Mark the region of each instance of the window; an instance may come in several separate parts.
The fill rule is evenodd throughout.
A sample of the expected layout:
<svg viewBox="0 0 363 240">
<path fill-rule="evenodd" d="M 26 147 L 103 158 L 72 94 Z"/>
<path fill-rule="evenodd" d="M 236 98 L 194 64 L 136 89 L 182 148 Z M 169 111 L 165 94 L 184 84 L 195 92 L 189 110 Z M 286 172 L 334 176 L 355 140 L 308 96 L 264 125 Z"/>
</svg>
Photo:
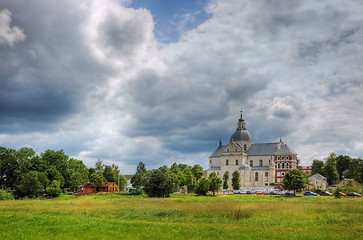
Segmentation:
<svg viewBox="0 0 363 240">
<path fill-rule="evenodd" d="M 235 160 L 236 165 L 238 165 L 238 160 Z"/>
<path fill-rule="evenodd" d="M 268 172 L 265 172 L 265 177 L 268 177 Z"/>
<path fill-rule="evenodd" d="M 217 176 L 219 176 L 219 172 L 217 172 Z"/>
<path fill-rule="evenodd" d="M 281 173 L 279 172 L 277 172 L 277 176 L 281 176 Z"/>
<path fill-rule="evenodd" d="M 229 152 L 229 149 L 227 149 L 227 152 Z"/>
<path fill-rule="evenodd" d="M 248 145 L 244 144 L 244 151 L 247 151 L 247 146 Z"/>
<path fill-rule="evenodd" d="M 286 160 L 289 160 L 289 156 L 286 156 Z"/>
<path fill-rule="evenodd" d="M 253 167 L 253 160 L 251 160 L 250 163 L 250 167 Z"/>
<path fill-rule="evenodd" d="M 277 160 L 280 160 L 280 157 L 278 155 Z"/>
<path fill-rule="evenodd" d="M 281 175 L 284 176 L 285 174 L 285 172 L 282 172 Z"/>
<path fill-rule="evenodd" d="M 278 163 L 278 169 L 280 169 L 280 163 Z"/>
<path fill-rule="evenodd" d="M 259 166 L 262 166 L 263 162 L 262 160 L 259 160 Z"/>
<path fill-rule="evenodd" d="M 289 168 L 289 163 L 286 163 L 286 168 Z"/>
<path fill-rule="evenodd" d="M 229 160 L 226 160 L 226 165 L 229 165 Z"/>
<path fill-rule="evenodd" d="M 212 160 L 210 160 L 210 165 L 212 162 Z"/>
<path fill-rule="evenodd" d="M 282 155 L 281 160 L 284 160 L 284 156 L 283 157 Z"/>
<path fill-rule="evenodd" d="M 255 181 L 258 181 L 258 172 L 256 172 L 255 175 Z"/>
<path fill-rule="evenodd" d="M 285 164 L 283 162 L 282 164 L 282 168 L 285 168 Z"/>
<path fill-rule="evenodd" d="M 271 164 L 271 160 L 269 160 L 269 164 Z"/>
</svg>

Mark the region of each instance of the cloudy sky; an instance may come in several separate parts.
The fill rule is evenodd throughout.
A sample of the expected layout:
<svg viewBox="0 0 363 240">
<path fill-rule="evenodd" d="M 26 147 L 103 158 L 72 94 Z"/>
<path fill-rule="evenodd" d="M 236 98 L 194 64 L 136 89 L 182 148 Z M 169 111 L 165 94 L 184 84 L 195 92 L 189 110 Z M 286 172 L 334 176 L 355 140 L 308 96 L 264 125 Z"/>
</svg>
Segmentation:
<svg viewBox="0 0 363 240">
<path fill-rule="evenodd" d="M 209 155 L 217 147 L 220 137 L 225 145 L 235 130 L 241 109 L 255 143 L 278 141 L 280 137 L 297 152 L 303 165 L 310 164 L 313 159 L 324 159 L 332 152 L 363 158 L 363 1 L 357 0 L 296 1 L 212 0 L 185 1 L 153 0 L 65 0 L 59 1 L 37 0 L 28 1 L 1 0 L 0 8 L 0 146 L 11 148 L 32 147 L 38 154 L 48 149 L 57 150 L 63 149 L 66 154 L 82 160 L 91 168 L 99 158 L 108 164 L 116 163 L 124 174 L 133 174 L 139 161 L 145 162 L 148 169 L 175 162 L 200 165 L 207 169 Z"/>
</svg>

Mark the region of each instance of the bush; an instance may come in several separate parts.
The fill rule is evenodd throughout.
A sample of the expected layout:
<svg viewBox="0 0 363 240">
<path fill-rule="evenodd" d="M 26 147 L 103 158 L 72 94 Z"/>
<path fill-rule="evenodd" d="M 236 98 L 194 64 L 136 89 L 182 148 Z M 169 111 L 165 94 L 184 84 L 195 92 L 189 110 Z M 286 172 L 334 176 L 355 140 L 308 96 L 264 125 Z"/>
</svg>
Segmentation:
<svg viewBox="0 0 363 240">
<path fill-rule="evenodd" d="M 14 198 L 13 194 L 10 192 L 6 190 L 2 189 L 0 189 L 0 200 L 13 200 Z"/>
<path fill-rule="evenodd" d="M 341 198 L 341 192 L 340 194 L 341 190 L 340 187 L 337 187 L 334 192 L 335 199 L 336 198 Z"/>
<path fill-rule="evenodd" d="M 359 188 L 355 185 L 353 180 L 349 180 L 345 185 L 340 187 L 340 190 L 345 193 L 352 192 L 360 192 Z"/>
<path fill-rule="evenodd" d="M 60 195 L 62 191 L 60 188 L 60 184 L 57 180 L 53 180 L 49 187 L 47 189 L 47 194 L 50 196 L 56 197 Z"/>
<path fill-rule="evenodd" d="M 315 188 L 314 191 L 315 193 L 319 194 L 325 190 L 320 188 Z"/>
<path fill-rule="evenodd" d="M 195 189 L 195 193 L 199 196 L 202 195 L 206 196 L 209 190 L 209 180 L 204 177 L 203 177 L 201 178 L 200 178 L 197 185 Z"/>
</svg>

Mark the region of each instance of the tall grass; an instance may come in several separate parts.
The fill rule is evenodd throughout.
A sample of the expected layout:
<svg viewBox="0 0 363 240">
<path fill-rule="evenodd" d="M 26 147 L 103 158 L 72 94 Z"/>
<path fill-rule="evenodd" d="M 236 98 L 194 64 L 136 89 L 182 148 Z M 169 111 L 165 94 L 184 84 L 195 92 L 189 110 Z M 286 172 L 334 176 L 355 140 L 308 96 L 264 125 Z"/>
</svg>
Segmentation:
<svg viewBox="0 0 363 240">
<path fill-rule="evenodd" d="M 100 194 L 80 197 L 62 195 L 59 199 L 45 200 L 22 200 L 0 201 L 0 239 L 174 239 L 239 239 L 243 238 L 252 239 L 356 239 L 361 238 L 363 231 L 363 202 L 362 198 L 336 199 L 329 197 L 312 197 L 286 198 L 278 196 L 230 195 L 213 197 L 209 196 L 199 197 L 189 194 L 174 194 L 171 198 L 163 199 L 155 199 L 119 194 Z"/>
</svg>

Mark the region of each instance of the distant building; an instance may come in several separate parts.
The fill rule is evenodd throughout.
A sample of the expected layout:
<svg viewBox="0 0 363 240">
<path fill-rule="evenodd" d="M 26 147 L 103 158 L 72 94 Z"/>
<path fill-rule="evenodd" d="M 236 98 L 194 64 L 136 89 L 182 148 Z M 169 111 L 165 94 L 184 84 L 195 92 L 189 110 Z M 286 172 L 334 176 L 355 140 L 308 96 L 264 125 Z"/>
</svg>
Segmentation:
<svg viewBox="0 0 363 240">
<path fill-rule="evenodd" d="M 99 186 L 99 187 L 92 183 L 87 183 L 85 182 L 80 188 L 80 193 L 89 194 L 89 193 L 106 192 L 115 192 L 119 190 L 119 188 L 117 184 L 112 182 L 106 182 L 101 186 Z"/>
<path fill-rule="evenodd" d="M 303 171 L 308 175 L 310 175 L 311 171 L 311 166 L 302 166 L 302 171 Z"/>
<path fill-rule="evenodd" d="M 207 172 L 208 177 L 211 172 L 216 172 L 217 175 L 222 178 L 223 174 L 227 171 L 229 172 L 229 185 L 231 186 L 232 173 L 235 171 L 239 171 L 241 182 L 241 189 L 258 189 L 267 188 L 270 183 L 274 183 L 276 187 L 281 187 L 284 174 L 289 170 L 297 168 L 297 153 L 294 151 L 280 139 L 280 142 L 270 143 L 262 143 L 254 144 L 252 137 L 246 128 L 246 124 L 241 114 L 241 116 L 237 124 L 237 129 L 232 135 L 228 144 L 223 146 L 221 141 L 219 141 L 219 145 L 215 151 L 209 156 L 209 168 Z"/>
<path fill-rule="evenodd" d="M 317 188 L 326 189 L 327 185 L 327 178 L 323 176 L 318 173 L 308 178 L 309 179 L 309 183 L 315 188 Z"/>
</svg>

